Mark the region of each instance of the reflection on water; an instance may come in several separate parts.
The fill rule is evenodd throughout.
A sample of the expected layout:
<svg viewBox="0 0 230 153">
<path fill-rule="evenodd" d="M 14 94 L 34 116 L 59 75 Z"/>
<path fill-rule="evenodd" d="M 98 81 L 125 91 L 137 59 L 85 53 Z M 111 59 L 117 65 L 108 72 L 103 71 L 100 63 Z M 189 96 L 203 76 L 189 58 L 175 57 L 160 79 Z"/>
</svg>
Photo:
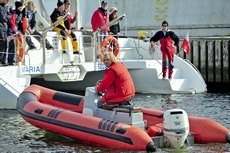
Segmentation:
<svg viewBox="0 0 230 153">
<path fill-rule="evenodd" d="M 37 128 L 29 124 L 23 120 L 16 110 L 0 110 L 0 153 L 16 153 L 20 152 L 25 153 L 82 153 L 96 153 L 100 152 L 107 153 L 109 152 L 114 153 L 146 153 L 143 151 L 127 151 L 120 149 L 112 149 L 85 143 L 77 141 L 48 132 Z M 220 123 L 229 129 L 230 129 L 230 123 L 228 118 L 230 115 L 230 94 L 218 94 L 206 93 L 204 94 L 197 94 L 193 95 L 189 94 L 158 95 L 154 94 L 148 94 L 136 95 L 134 101 L 135 105 L 145 107 L 157 109 L 161 110 L 165 110 L 175 108 L 180 108 L 185 110 L 187 114 L 193 116 L 204 117 L 212 119 Z M 211 144 L 201 145 L 197 145 L 185 148 L 178 150 L 158 148 L 156 152 L 171 153 L 183 152 L 190 153 L 195 153 L 200 152 L 207 153 L 216 153 L 214 152 L 225 153 L 230 152 L 230 144 L 221 144 L 213 143 Z"/>
</svg>

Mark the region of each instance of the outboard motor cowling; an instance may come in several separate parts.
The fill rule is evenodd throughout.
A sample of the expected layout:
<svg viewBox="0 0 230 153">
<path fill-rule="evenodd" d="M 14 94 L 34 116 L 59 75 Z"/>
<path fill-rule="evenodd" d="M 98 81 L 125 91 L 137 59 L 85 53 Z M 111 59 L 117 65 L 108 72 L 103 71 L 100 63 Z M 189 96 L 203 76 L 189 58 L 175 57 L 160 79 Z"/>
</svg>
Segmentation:
<svg viewBox="0 0 230 153">
<path fill-rule="evenodd" d="M 163 116 L 164 121 L 163 122 L 164 125 L 163 130 L 164 136 L 168 139 L 169 143 L 172 148 L 178 148 L 183 146 L 186 139 L 188 135 L 189 131 L 189 125 L 188 116 L 186 112 L 184 110 L 180 109 L 172 109 L 165 111 L 165 112 Z"/>
</svg>

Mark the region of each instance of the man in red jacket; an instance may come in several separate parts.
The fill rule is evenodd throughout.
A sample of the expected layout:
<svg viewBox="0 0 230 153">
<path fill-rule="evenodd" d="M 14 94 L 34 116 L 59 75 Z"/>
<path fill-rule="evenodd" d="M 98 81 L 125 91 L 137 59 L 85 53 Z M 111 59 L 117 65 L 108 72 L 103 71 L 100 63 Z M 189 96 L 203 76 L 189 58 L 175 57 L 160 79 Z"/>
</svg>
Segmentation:
<svg viewBox="0 0 230 153">
<path fill-rule="evenodd" d="M 163 21 L 162 24 L 162 30 L 157 32 L 150 40 L 150 44 L 152 48 L 153 46 L 154 48 L 155 42 L 160 41 L 161 46 L 160 48 L 162 52 L 162 67 L 163 77 L 164 81 L 166 78 L 167 68 L 168 70 L 168 79 L 170 80 L 172 79 L 172 75 L 174 66 L 173 64 L 174 58 L 174 53 L 175 47 L 173 46 L 178 46 L 179 42 L 179 38 L 174 32 L 169 30 L 168 27 L 168 23 L 167 21 Z"/>
<path fill-rule="evenodd" d="M 100 7 L 94 12 L 92 16 L 91 21 L 92 28 L 94 32 L 98 30 L 98 28 L 100 28 L 108 23 L 109 23 L 109 14 L 107 10 L 108 6 L 108 5 L 107 1 L 102 1 L 101 3 L 101 7 Z M 101 30 L 100 33 L 100 42 L 108 35 L 109 27 L 106 28 Z"/>
<path fill-rule="evenodd" d="M 106 52 L 104 56 L 103 61 L 107 68 L 105 71 L 105 74 L 103 79 L 98 86 L 94 87 L 96 92 L 102 91 L 106 91 L 101 100 L 101 102 L 98 102 L 98 107 L 104 108 L 105 109 L 109 109 L 116 105 L 131 105 L 131 103 L 130 103 L 132 99 L 135 94 L 135 89 L 133 81 L 131 76 L 125 65 L 118 62 L 116 58 L 112 52 Z"/>
</svg>

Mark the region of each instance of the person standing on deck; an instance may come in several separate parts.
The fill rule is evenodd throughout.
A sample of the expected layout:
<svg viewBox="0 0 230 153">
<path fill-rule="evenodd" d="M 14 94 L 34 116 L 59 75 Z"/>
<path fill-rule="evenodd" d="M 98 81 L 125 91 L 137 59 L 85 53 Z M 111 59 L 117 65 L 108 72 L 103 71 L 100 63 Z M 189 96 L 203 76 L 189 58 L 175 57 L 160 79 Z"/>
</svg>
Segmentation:
<svg viewBox="0 0 230 153">
<path fill-rule="evenodd" d="M 98 8 L 93 14 L 91 18 L 91 23 L 93 31 L 94 32 L 95 32 L 100 28 L 105 25 L 109 23 L 109 14 L 107 10 L 108 6 L 108 5 L 107 1 L 102 1 L 101 3 L 101 7 Z M 107 36 L 109 31 L 109 27 L 106 28 L 101 30 L 99 34 L 100 34 L 100 36 L 99 41 L 97 37 L 96 40 L 97 38 L 97 42 L 101 43 Z M 101 52 L 99 50 L 98 53 L 97 58 L 98 62 L 100 60 L 100 56 Z"/>
<path fill-rule="evenodd" d="M 91 21 L 92 28 L 94 32 L 98 30 L 98 28 L 100 28 L 105 25 L 109 23 L 109 14 L 107 10 L 108 6 L 108 5 L 107 1 L 102 1 L 101 3 L 101 7 L 100 7 L 94 12 L 92 16 Z M 101 43 L 103 39 L 107 36 L 109 31 L 109 27 L 106 28 L 101 30 L 100 33 L 100 41 Z"/>
<path fill-rule="evenodd" d="M 110 26 L 110 30 L 109 33 L 110 35 L 114 35 L 115 38 L 118 39 L 120 34 L 120 26 L 118 20 L 114 25 Z M 109 18 L 110 22 L 115 19 L 118 18 L 118 11 L 116 7 L 111 7 L 110 9 L 110 13 Z"/>
<path fill-rule="evenodd" d="M 128 70 L 125 65 L 118 62 L 115 56 L 112 52 L 106 52 L 103 57 L 103 61 L 107 68 L 105 72 L 103 80 L 99 83 L 99 85 L 95 87 L 95 91 L 98 92 L 102 91 L 106 91 L 104 95 L 102 97 L 101 101 L 98 102 L 98 107 L 100 108 L 107 109 L 111 109 L 116 105 L 131 105 L 131 102 L 135 94 L 135 89 L 133 81 L 131 76 Z"/>
<path fill-rule="evenodd" d="M 163 21 L 162 24 L 162 30 L 157 32 L 152 38 L 151 36 L 150 43 L 151 47 L 154 47 L 155 43 L 155 42 L 160 41 L 161 46 L 160 48 L 162 52 L 162 67 L 163 77 L 164 81 L 166 78 L 167 68 L 168 70 L 168 79 L 170 80 L 172 79 L 172 75 L 174 66 L 173 64 L 174 58 L 174 53 L 175 47 L 173 46 L 178 46 L 179 42 L 179 38 L 178 37 L 174 32 L 169 30 L 168 27 L 168 23 L 167 21 Z"/>
<path fill-rule="evenodd" d="M 12 36 L 16 34 L 18 27 L 19 22 L 22 20 L 22 13 L 23 5 L 20 1 L 16 1 L 15 4 L 15 8 L 14 10 L 10 10 L 11 18 L 8 24 L 7 36 Z M 14 39 L 10 40 L 8 48 L 8 64 L 10 65 L 14 65 L 12 64 L 16 61 L 14 61 L 15 53 L 15 46 Z"/>
<path fill-rule="evenodd" d="M 0 62 L 3 64 L 5 64 L 6 58 L 7 42 L 7 35 L 8 23 L 11 17 L 10 13 L 7 10 L 6 6 L 5 5 L 10 1 L 8 0 L 0 0 L 0 47 L 1 45 L 0 50 Z"/>
</svg>

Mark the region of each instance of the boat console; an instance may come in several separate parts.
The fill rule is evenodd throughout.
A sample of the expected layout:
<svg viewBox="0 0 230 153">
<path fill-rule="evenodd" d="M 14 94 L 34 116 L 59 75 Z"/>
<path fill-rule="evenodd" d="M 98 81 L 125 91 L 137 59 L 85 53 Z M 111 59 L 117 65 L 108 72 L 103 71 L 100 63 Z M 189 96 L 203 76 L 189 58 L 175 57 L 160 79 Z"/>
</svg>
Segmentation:
<svg viewBox="0 0 230 153">
<path fill-rule="evenodd" d="M 140 108 L 136 108 L 131 106 L 130 107 L 124 106 L 126 107 L 115 108 L 112 110 L 107 110 L 99 108 L 97 106 L 98 101 L 100 101 L 100 97 L 93 87 L 87 87 L 85 93 L 84 105 L 83 110 L 83 114 L 86 115 L 97 117 L 109 120 L 114 120 L 112 121 L 120 122 L 136 126 L 142 128 L 143 130 L 145 126 L 143 118 L 143 114 L 140 110 Z"/>
</svg>

